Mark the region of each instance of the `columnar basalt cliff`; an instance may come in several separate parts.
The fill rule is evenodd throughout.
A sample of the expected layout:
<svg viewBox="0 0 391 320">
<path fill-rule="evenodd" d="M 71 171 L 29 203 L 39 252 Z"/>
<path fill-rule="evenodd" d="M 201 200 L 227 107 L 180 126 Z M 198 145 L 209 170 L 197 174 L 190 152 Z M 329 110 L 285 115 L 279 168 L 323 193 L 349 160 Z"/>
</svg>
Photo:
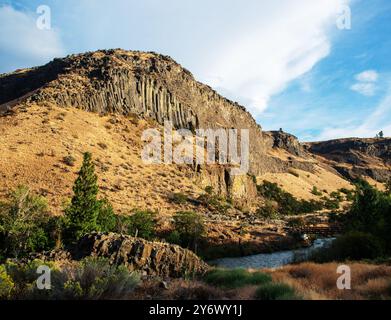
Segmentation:
<svg viewBox="0 0 391 320">
<path fill-rule="evenodd" d="M 73 55 L 63 59 L 57 59 L 42 67 L 21 71 L 0 77 L 0 104 L 11 106 L 24 99 L 28 102 L 41 103 L 53 103 L 58 106 L 79 108 L 85 110 L 105 114 L 109 113 L 134 114 L 140 117 L 151 118 L 162 124 L 167 120 L 171 121 L 175 127 L 192 129 L 199 128 L 250 129 L 250 160 L 252 173 L 259 174 L 274 170 L 282 170 L 278 163 L 266 156 L 266 143 L 261 128 L 243 107 L 222 97 L 209 87 L 194 80 L 192 74 L 168 57 L 152 53 L 146 53 L 117 50 L 109 50 L 77 55 Z"/>
<path fill-rule="evenodd" d="M 192 130 L 199 128 L 204 129 L 238 129 L 248 129 L 250 138 L 249 173 L 242 176 L 232 176 L 229 167 L 222 165 L 217 166 L 193 164 L 190 168 L 195 174 L 195 179 L 201 188 L 212 186 L 217 193 L 253 207 L 259 204 L 257 197 L 255 178 L 270 174 L 282 175 L 290 172 L 292 168 L 314 174 L 319 170 L 319 161 L 305 150 L 295 136 L 282 132 L 264 132 L 244 107 L 221 96 L 209 87 L 196 81 L 192 74 L 169 57 L 158 54 L 117 49 L 115 50 L 104 50 L 71 56 L 53 61 L 41 67 L 21 70 L 8 74 L 0 75 L 0 114 L 11 114 L 17 110 L 26 111 L 29 107 L 36 116 L 39 112 L 44 120 L 35 118 L 38 128 L 36 132 L 37 137 L 51 138 L 50 134 L 42 133 L 40 129 L 49 131 L 54 135 L 64 128 L 69 129 L 70 136 L 55 140 L 58 146 L 54 149 L 71 151 L 80 145 L 68 140 L 78 135 L 83 135 L 84 146 L 102 145 L 100 136 L 91 132 L 90 139 L 86 128 L 105 134 L 86 119 L 80 119 L 87 124 L 77 123 L 77 128 L 69 123 L 59 125 L 54 123 L 63 117 L 58 109 L 64 109 L 64 113 L 72 114 L 74 109 L 84 113 L 83 117 L 96 119 L 97 115 L 141 119 L 157 127 L 163 125 L 165 121 L 171 121 L 176 129 L 185 128 Z M 135 153 L 135 146 L 141 144 L 141 134 L 132 122 L 125 124 L 127 132 L 115 137 L 110 133 L 106 137 L 118 143 L 111 148 L 119 151 L 118 139 L 128 141 L 126 135 L 137 133 L 132 146 L 124 145 L 126 152 L 131 148 Z M 333 164 L 325 166 L 323 157 L 320 161 L 322 168 L 341 178 L 340 174 L 347 176 L 345 170 Z M 380 168 L 371 168 L 370 176 L 384 180 L 384 167 Z M 18 118 L 24 126 L 30 126 L 26 118 L 19 115 L 12 119 Z M 308 151 L 320 154 L 315 143 Z M 22 161 L 22 157 L 18 158 L 13 156 L 13 163 Z M 373 155 L 381 156 L 376 146 Z M 37 167 L 41 165 L 38 160 L 32 164 Z M 46 172 L 54 172 L 47 165 Z M 4 120 L 4 124 L 10 125 L 9 120 Z M 61 115 L 53 115 L 54 109 Z M 116 173 L 116 179 L 123 180 Z M 124 126 L 118 126 L 118 130 Z M 338 170 L 339 174 L 331 166 Z"/>
</svg>

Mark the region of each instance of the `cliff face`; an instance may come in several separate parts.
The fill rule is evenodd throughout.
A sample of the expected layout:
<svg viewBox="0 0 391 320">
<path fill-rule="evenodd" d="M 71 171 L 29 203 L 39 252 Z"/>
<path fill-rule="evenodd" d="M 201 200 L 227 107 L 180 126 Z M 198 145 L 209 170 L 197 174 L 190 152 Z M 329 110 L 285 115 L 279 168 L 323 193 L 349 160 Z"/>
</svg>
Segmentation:
<svg viewBox="0 0 391 320">
<path fill-rule="evenodd" d="M 176 128 L 202 128 L 207 129 L 223 128 L 250 129 L 250 153 L 251 171 L 255 174 L 270 171 L 270 165 L 273 161 L 265 155 L 266 147 L 261 128 L 243 107 L 224 98 L 207 86 L 195 81 L 190 72 L 183 68 L 170 58 L 152 53 L 144 53 L 119 50 L 110 50 L 71 56 L 63 59 L 57 59 L 43 67 L 23 71 L 0 77 L 0 104 L 11 106 L 23 98 L 36 103 L 50 102 L 63 107 L 75 107 L 85 110 L 104 114 L 111 113 L 117 113 L 125 115 L 135 114 L 141 117 L 152 118 L 162 125 L 166 119 L 172 121 Z"/>
<path fill-rule="evenodd" d="M 299 156 L 303 156 L 305 155 L 305 151 L 303 147 L 300 143 L 297 137 L 294 136 L 288 133 L 286 133 L 282 131 L 272 131 L 264 133 L 268 135 L 269 135 L 273 141 L 273 148 L 278 148 L 283 149 L 294 155 Z"/>
<path fill-rule="evenodd" d="M 321 156 L 328 160 L 339 172 L 348 178 L 353 179 L 363 176 L 368 176 L 380 182 L 386 182 L 391 176 L 391 139 L 366 139 L 353 138 L 349 139 L 340 139 L 321 142 L 307 143 L 306 148 L 311 152 Z"/>
</svg>

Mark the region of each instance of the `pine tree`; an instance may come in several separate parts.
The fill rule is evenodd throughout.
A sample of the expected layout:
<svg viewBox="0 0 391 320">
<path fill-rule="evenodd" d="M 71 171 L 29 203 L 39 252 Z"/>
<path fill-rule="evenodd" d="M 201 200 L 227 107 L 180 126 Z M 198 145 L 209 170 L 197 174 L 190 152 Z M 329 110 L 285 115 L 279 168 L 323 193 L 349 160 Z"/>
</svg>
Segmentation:
<svg viewBox="0 0 391 320">
<path fill-rule="evenodd" d="M 69 243 L 72 243 L 76 241 L 81 237 L 86 234 L 94 231 L 98 231 L 97 219 L 100 211 L 101 203 L 97 198 L 98 192 L 97 177 L 95 173 L 95 168 L 92 162 L 92 157 L 90 153 L 85 153 L 83 163 L 76 180 L 73 189 L 74 194 L 70 206 L 66 209 L 65 216 L 66 225 L 65 230 L 64 240 Z"/>
</svg>

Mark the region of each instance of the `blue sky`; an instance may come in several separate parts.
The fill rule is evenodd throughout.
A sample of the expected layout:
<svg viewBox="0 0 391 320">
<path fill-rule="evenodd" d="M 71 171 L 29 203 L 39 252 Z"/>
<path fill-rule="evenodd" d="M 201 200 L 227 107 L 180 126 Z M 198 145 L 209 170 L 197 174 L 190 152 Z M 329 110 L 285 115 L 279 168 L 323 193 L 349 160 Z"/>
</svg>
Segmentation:
<svg viewBox="0 0 391 320">
<path fill-rule="evenodd" d="M 223 95 L 246 106 L 265 130 L 282 128 L 306 141 L 356 136 L 371 137 L 381 130 L 391 137 L 391 1 L 387 0 L 243 0 L 200 0 L 194 1 L 172 0 L 113 0 L 108 3 L 96 0 L 43 0 L 8 1 L 0 0 L 0 72 L 9 72 L 19 68 L 40 65 L 60 56 L 99 49 L 120 47 L 126 49 L 153 51 L 169 55 L 191 71 L 197 79 L 210 85 Z M 36 27 L 36 21 L 39 16 L 36 12 L 38 5 L 47 5 L 51 10 L 51 30 L 41 30 Z M 339 30 L 336 23 L 347 5 L 351 11 L 352 24 L 350 30 Z"/>
</svg>

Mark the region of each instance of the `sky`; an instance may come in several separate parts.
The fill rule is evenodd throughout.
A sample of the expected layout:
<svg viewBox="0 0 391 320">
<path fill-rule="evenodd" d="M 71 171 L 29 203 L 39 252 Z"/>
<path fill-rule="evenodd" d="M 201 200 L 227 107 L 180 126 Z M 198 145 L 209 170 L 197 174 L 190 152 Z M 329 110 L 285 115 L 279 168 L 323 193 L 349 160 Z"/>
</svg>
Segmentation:
<svg viewBox="0 0 391 320">
<path fill-rule="evenodd" d="M 20 68 L 42 65 L 57 57 L 99 49 L 120 48 L 132 50 L 154 51 L 170 56 L 193 73 L 196 79 L 211 86 L 221 94 L 245 106 L 253 115 L 264 130 L 282 129 L 297 136 L 303 141 L 315 141 L 346 137 L 374 137 L 381 129 L 387 137 L 391 135 L 391 1 L 387 0 L 213 0 L 142 0 L 113 0 L 106 2 L 95 0 L 18 0 L 0 0 L 0 73 L 10 72 Z M 44 4 L 44 11 L 38 9 Z"/>
</svg>

